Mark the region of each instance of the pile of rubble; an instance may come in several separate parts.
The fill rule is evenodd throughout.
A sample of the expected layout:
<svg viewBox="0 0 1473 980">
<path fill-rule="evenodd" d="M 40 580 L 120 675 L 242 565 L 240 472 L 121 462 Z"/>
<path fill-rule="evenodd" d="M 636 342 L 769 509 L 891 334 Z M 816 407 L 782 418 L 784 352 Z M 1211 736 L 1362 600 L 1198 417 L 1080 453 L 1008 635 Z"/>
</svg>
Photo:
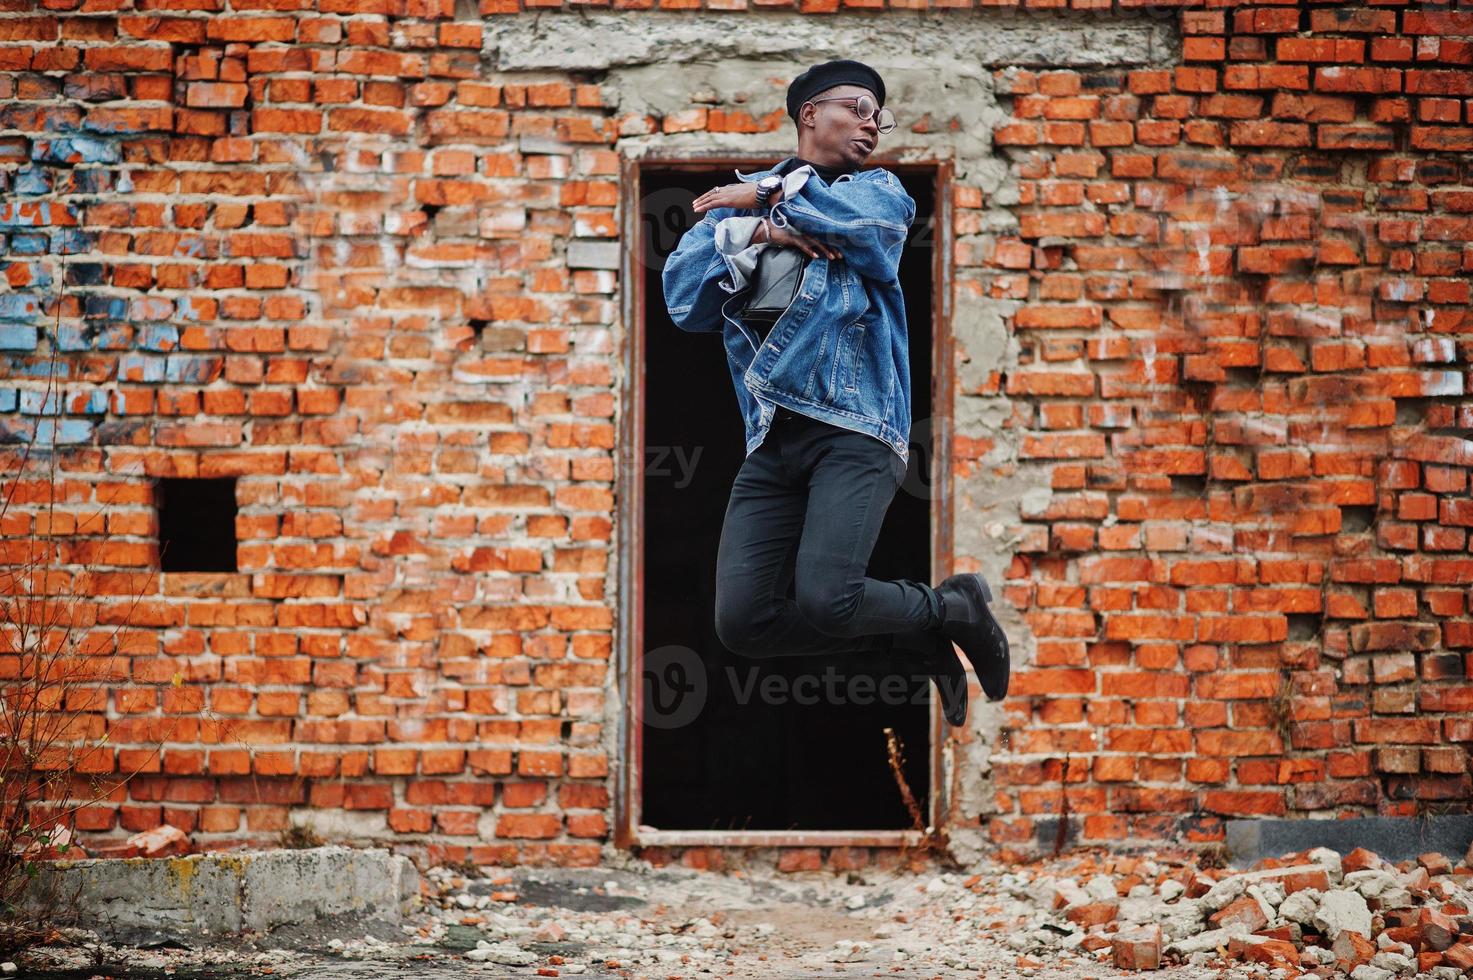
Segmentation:
<svg viewBox="0 0 1473 980">
<path fill-rule="evenodd" d="M 1459 867 L 1439 853 L 1394 865 L 1363 849 L 1344 856 L 1323 848 L 1262 861 L 1246 871 L 1203 867 L 1191 851 L 1162 851 L 1146 857 L 1080 852 L 1050 860 L 989 866 L 972 875 L 945 874 L 927 878 L 871 869 L 842 878 L 829 874 L 736 876 L 665 869 L 593 887 L 600 896 L 631 895 L 628 913 L 592 915 L 519 903 L 513 877 L 494 878 L 492 888 L 434 872 L 443 913 L 470 912 L 459 920 L 491 934 L 466 955 L 472 961 L 553 965 L 566 974 L 591 967 L 640 973 L 756 975 L 781 966 L 817 969 L 849 964 L 976 973 L 1098 975 L 1099 964 L 1200 976 L 1288 980 L 1310 972 L 1322 978 L 1455 980 L 1473 969 L 1473 848 Z M 557 939 L 573 944 L 561 963 L 533 955 L 539 944 Z"/>
<path fill-rule="evenodd" d="M 1082 881 L 1079 876 L 1008 874 L 999 883 L 1009 894 L 1047 907 L 1051 918 L 1009 942 L 1032 953 L 1082 950 L 1126 970 L 1157 969 L 1170 964 L 1229 967 L 1237 963 L 1258 967 L 1254 972 L 1285 980 L 1307 973 L 1327 978 L 1346 973 L 1356 980 L 1383 980 L 1414 975 L 1454 980 L 1473 970 L 1473 847 L 1457 868 L 1444 854 L 1430 853 L 1395 865 L 1362 848 L 1341 857 L 1336 851 L 1320 848 L 1264 861 L 1245 871 L 1212 871 L 1186 864 L 1172 869 L 1150 859 L 1120 858 L 1111 861 L 1118 874 L 1097 873 Z"/>
</svg>

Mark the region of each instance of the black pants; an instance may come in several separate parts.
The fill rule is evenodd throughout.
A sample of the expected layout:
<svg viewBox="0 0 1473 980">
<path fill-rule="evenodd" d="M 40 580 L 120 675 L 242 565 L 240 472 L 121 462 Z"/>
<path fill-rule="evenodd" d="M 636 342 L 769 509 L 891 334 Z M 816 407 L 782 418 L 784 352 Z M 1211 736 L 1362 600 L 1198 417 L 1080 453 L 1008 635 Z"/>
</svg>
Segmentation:
<svg viewBox="0 0 1473 980">
<path fill-rule="evenodd" d="M 745 459 L 734 482 L 719 544 L 715 624 L 719 638 L 732 652 L 753 658 L 852 653 L 887 653 L 893 646 L 893 634 L 937 627 L 939 603 L 931 586 L 909 580 L 884 581 L 866 577 L 867 565 L 891 500 L 904 480 L 907 466 L 897 453 L 877 438 L 779 408 L 764 442 Z M 785 596 L 796 574 L 795 600 Z"/>
</svg>

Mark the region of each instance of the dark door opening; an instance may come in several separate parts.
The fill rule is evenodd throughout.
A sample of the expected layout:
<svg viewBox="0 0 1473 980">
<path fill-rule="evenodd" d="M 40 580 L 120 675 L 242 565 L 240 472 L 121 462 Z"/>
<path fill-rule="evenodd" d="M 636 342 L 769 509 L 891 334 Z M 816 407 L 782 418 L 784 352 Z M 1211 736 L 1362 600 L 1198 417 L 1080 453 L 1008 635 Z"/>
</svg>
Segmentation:
<svg viewBox="0 0 1473 980">
<path fill-rule="evenodd" d="M 684 333 L 665 314 L 661 276 L 665 258 L 697 218 L 689 203 L 707 188 L 732 181 L 729 167 L 704 170 L 643 170 L 640 177 L 645 342 L 639 379 L 644 388 L 642 582 L 636 584 L 643 623 L 642 649 L 647 669 L 674 667 L 703 685 L 701 711 L 691 719 L 652 712 L 653 686 L 642 683 L 642 757 L 638 765 L 639 824 L 661 830 L 906 830 L 914 826 L 890 769 L 884 728 L 893 728 L 905 746 L 904 776 L 928 822 L 931 784 L 931 685 L 912 681 L 906 665 L 807 657 L 757 661 L 735 656 L 720 643 L 713 625 L 716 553 L 730 488 L 744 457 L 742 424 L 719 335 Z M 900 267 L 907 307 L 914 422 L 932 418 L 932 235 L 936 173 L 898 173 L 918 208 Z M 868 569 L 872 577 L 930 580 L 932 543 L 929 496 L 905 488 L 930 485 L 931 446 L 912 445 L 908 479 L 891 504 Z M 912 438 L 932 438 L 932 426 L 916 424 Z M 827 689 L 854 695 L 829 698 Z"/>
</svg>

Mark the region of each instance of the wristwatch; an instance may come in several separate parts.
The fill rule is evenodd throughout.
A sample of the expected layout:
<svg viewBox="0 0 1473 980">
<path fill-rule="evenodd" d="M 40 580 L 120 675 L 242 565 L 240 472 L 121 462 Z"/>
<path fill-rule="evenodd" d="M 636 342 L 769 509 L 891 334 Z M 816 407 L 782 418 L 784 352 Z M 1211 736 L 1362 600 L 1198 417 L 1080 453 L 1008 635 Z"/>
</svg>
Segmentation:
<svg viewBox="0 0 1473 980">
<path fill-rule="evenodd" d="M 782 185 L 783 180 L 781 176 L 775 175 L 770 175 L 761 179 L 757 182 L 756 205 L 759 209 L 767 207 L 767 201 L 773 191 Z"/>
</svg>

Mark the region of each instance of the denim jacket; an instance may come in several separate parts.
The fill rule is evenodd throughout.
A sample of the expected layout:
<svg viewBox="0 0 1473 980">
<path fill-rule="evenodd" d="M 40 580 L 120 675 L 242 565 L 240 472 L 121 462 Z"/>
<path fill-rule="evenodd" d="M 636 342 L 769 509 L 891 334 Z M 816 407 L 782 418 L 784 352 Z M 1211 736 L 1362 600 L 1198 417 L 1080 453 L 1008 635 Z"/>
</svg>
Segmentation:
<svg viewBox="0 0 1473 980">
<path fill-rule="evenodd" d="M 767 211 L 774 226 L 791 227 L 834 247 L 843 259 L 811 258 L 804 271 L 797 296 L 762 339 L 739 315 L 759 253 L 769 244 L 749 242 L 762 216 L 756 209 L 714 208 L 686 232 L 663 266 L 662 281 L 668 312 L 677 327 L 688 332 L 720 332 L 744 424 L 747 455 L 762 443 L 778 406 L 880 439 L 908 462 L 911 407 L 907 322 L 897 267 L 917 205 L 894 175 L 881 167 L 839 175 L 831 186 L 808 165 L 790 169 L 796 157 L 787 157 L 773 169 L 735 176 L 751 182 L 774 172 L 783 175 L 783 197 Z"/>
</svg>

